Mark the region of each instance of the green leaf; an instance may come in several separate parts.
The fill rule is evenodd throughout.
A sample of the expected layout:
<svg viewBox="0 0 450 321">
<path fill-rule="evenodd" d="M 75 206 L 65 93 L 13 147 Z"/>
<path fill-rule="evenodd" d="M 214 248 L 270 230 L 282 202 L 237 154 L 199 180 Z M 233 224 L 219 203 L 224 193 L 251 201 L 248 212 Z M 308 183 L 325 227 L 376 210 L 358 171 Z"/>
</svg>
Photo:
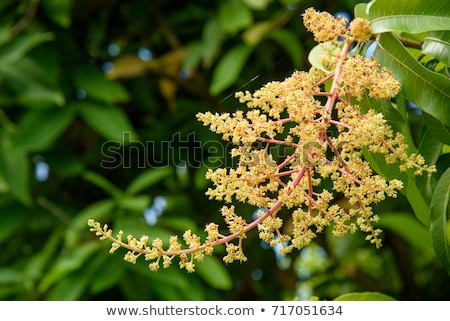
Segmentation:
<svg viewBox="0 0 450 321">
<path fill-rule="evenodd" d="M 87 261 L 80 268 L 73 271 L 58 282 L 54 286 L 49 292 L 47 296 L 47 300 L 66 301 L 73 301 L 80 300 L 86 290 L 89 286 L 94 275 L 98 270 L 101 265 L 105 260 L 103 256 L 96 256 Z"/>
<path fill-rule="evenodd" d="M 442 62 L 449 66 L 450 66 L 450 31 L 430 31 L 426 37 L 422 45 L 422 51 L 424 54 L 432 56 L 438 59 Z"/>
<path fill-rule="evenodd" d="M 395 299 L 385 294 L 376 292 L 353 292 L 355 293 L 350 293 L 342 295 L 334 299 L 334 301 L 395 301 Z"/>
<path fill-rule="evenodd" d="M 382 65 L 391 70 L 402 85 L 402 91 L 408 100 L 412 101 L 425 112 L 438 119 L 448 126 L 450 126 L 450 80 L 440 74 L 431 71 L 423 66 L 405 49 L 401 43 L 390 34 L 379 35 L 377 48 L 375 51 L 375 56 Z"/>
<path fill-rule="evenodd" d="M 90 182 L 99 187 L 106 192 L 112 196 L 116 198 L 120 198 L 122 196 L 123 192 L 116 186 L 104 177 L 99 174 L 95 172 L 90 171 L 86 171 L 82 174 L 82 178 L 87 181 Z"/>
<path fill-rule="evenodd" d="M 297 68 L 301 66 L 305 54 L 301 45 L 299 41 L 298 35 L 292 31 L 287 29 L 278 29 L 269 33 L 268 38 L 272 39 L 278 43 L 288 54 L 291 59 L 294 68 Z"/>
<path fill-rule="evenodd" d="M 78 88 L 86 91 L 87 97 L 107 104 L 122 103 L 128 101 L 130 97 L 126 89 L 119 83 L 115 81 L 107 79 L 99 69 L 91 65 L 87 65 L 83 66 L 77 66 L 77 68 L 73 70 L 73 81 Z"/>
<path fill-rule="evenodd" d="M 82 237 L 84 232 L 88 231 L 87 224 L 88 219 L 93 219 L 96 221 L 103 222 L 108 221 L 108 219 L 111 215 L 115 207 L 116 203 L 113 199 L 104 199 L 91 204 L 78 213 L 72 220 L 70 226 L 67 230 L 65 234 L 65 243 L 68 248 L 72 248 L 77 245 Z"/>
<path fill-rule="evenodd" d="M 419 142 L 418 153 L 423 156 L 425 160 L 425 164 L 430 165 L 435 165 L 441 154 L 443 145 L 441 141 L 433 134 L 428 126 L 424 126 Z M 416 177 L 416 182 L 419 187 L 427 202 L 430 202 L 432 194 L 432 188 L 431 184 L 436 182 L 436 174 L 431 176 L 423 175 Z"/>
<path fill-rule="evenodd" d="M 245 5 L 239 0 L 229 0 L 220 3 L 219 12 L 219 18 L 222 29 L 229 33 L 234 33 L 252 24 L 253 20 L 252 11 Z"/>
<path fill-rule="evenodd" d="M 0 73 L 5 79 L 9 87 L 15 91 L 17 95 L 16 99 L 18 103 L 30 108 L 39 109 L 47 109 L 55 106 L 64 106 L 66 101 L 64 95 L 57 82 L 57 75 L 49 71 L 52 67 L 48 62 L 44 67 L 41 60 L 39 61 L 26 57 L 24 57 L 18 61 L 7 65 L 0 65 Z M 54 58 L 54 55 L 48 54 Z"/>
<path fill-rule="evenodd" d="M 416 248 L 424 251 L 428 251 L 432 248 L 431 237 L 429 232 L 427 228 L 416 219 L 412 214 L 405 212 L 384 212 L 380 214 L 380 219 L 376 226 L 383 229 L 387 229 L 395 233 Z"/>
<path fill-rule="evenodd" d="M 447 242 L 450 247 L 450 220 L 446 223 L 448 224 L 447 229 Z"/>
<path fill-rule="evenodd" d="M 434 190 L 431 202 L 431 217 L 430 230 L 434 249 L 437 257 L 445 269 L 450 273 L 450 246 L 449 241 L 447 238 L 447 227 L 450 216 L 450 208 L 449 204 L 450 200 L 450 169 L 449 167 L 440 178 Z"/>
<path fill-rule="evenodd" d="M 118 199 L 118 207 L 122 209 L 139 212 L 143 212 L 149 206 L 151 201 L 151 197 L 148 195 L 139 195 L 137 196 L 126 196 Z"/>
<path fill-rule="evenodd" d="M 146 189 L 154 185 L 160 181 L 166 178 L 172 174 L 172 168 L 168 167 L 164 167 L 160 168 L 155 168 L 147 170 L 142 173 L 135 178 L 128 186 L 125 192 L 130 195 L 134 195 L 141 192 Z"/>
<path fill-rule="evenodd" d="M 54 142 L 69 125 L 72 121 L 74 117 L 74 110 L 71 108 L 64 108 L 60 109 L 27 112 L 20 124 L 20 130 L 17 135 L 13 140 L 14 148 L 21 151 L 28 152 L 32 152 L 44 150 L 51 146 Z"/>
<path fill-rule="evenodd" d="M 450 127 L 445 125 L 443 122 L 438 119 L 424 112 L 423 114 L 423 118 L 428 128 L 435 138 L 440 141 L 440 142 L 445 144 L 450 145 Z"/>
<path fill-rule="evenodd" d="M 71 272 L 76 270 L 80 268 L 93 253 L 103 246 L 100 242 L 96 241 L 92 241 L 94 242 L 85 243 L 81 245 L 77 248 L 71 251 L 65 253 L 56 258 L 56 261 L 49 272 L 45 276 L 42 280 L 38 287 L 40 292 L 46 291 L 52 285 L 65 279 L 66 276 Z"/>
<path fill-rule="evenodd" d="M 202 51 L 202 56 L 205 67 L 209 68 L 217 57 L 222 43 L 224 39 L 225 34 L 216 16 L 214 16 L 208 20 L 203 28 L 202 33 L 202 39 L 201 43 Z"/>
<path fill-rule="evenodd" d="M 238 78 L 240 73 L 250 54 L 253 48 L 244 44 L 241 44 L 234 47 L 226 53 L 218 63 L 214 70 L 210 87 L 210 91 L 211 95 L 216 95 L 220 93 L 225 89 L 232 85 Z"/>
<path fill-rule="evenodd" d="M 24 222 L 28 214 L 29 210 L 21 204 L 16 202 L 8 202 L 0 205 L 0 221 L 2 222 L 0 225 L 0 244 L 5 241 L 13 235 L 21 226 Z"/>
<path fill-rule="evenodd" d="M 0 270 L 0 284 L 4 284 L 19 283 L 23 280 L 23 276 L 22 273 L 13 268 L 9 267 L 1 267 Z"/>
<path fill-rule="evenodd" d="M 47 295 L 46 301 L 75 301 L 80 300 L 82 294 L 85 290 L 89 284 L 89 279 L 80 275 L 74 274 L 76 275 L 70 275 L 64 278 L 58 282 L 55 286 Z"/>
<path fill-rule="evenodd" d="M 80 155 L 76 155 L 76 150 L 72 150 L 65 146 L 59 146 L 59 148 L 50 151 L 45 153 L 45 159 L 48 164 L 53 171 L 60 173 L 65 176 L 70 177 L 78 176 L 85 169 L 85 165 Z"/>
<path fill-rule="evenodd" d="M 228 290 L 232 288 L 232 282 L 227 269 L 225 268 L 223 263 L 215 257 L 205 256 L 204 261 L 202 262 L 196 262 L 195 267 L 198 274 L 211 286 L 215 288 L 224 290 Z"/>
<path fill-rule="evenodd" d="M 439 139 L 439 138 L 433 135 L 429 127 L 427 125 L 424 129 L 419 142 L 418 151 L 424 158 L 426 164 L 431 165 L 435 164 L 437 160 L 441 154 L 443 143 Z"/>
<path fill-rule="evenodd" d="M 72 4 L 72 0 L 41 0 L 41 5 L 45 13 L 48 17 L 51 20 L 55 23 L 64 28 L 68 28 L 71 24 Z"/>
<path fill-rule="evenodd" d="M 189 43 L 187 47 L 187 54 L 185 59 L 183 60 L 182 67 L 189 70 L 195 69 L 198 66 L 202 59 L 204 51 L 205 51 L 203 44 L 199 41 L 194 41 L 190 43 Z"/>
<path fill-rule="evenodd" d="M 99 221 L 106 220 L 109 216 L 113 210 L 115 206 L 115 201 L 110 199 L 106 199 L 95 202 L 86 207 L 76 215 L 73 219 L 71 223 L 71 228 L 77 229 L 77 232 L 86 228 L 88 219 L 93 219 Z"/>
<path fill-rule="evenodd" d="M 244 3 L 250 8 L 254 10 L 265 10 L 272 0 L 243 0 Z"/>
<path fill-rule="evenodd" d="M 25 54 L 33 48 L 42 43 L 53 39 L 53 34 L 47 33 L 34 32 L 32 33 L 21 34 L 15 38 L 11 41 L 0 47 L 0 68 L 5 65 L 11 64 L 19 60 L 25 56 Z"/>
<path fill-rule="evenodd" d="M 435 30 L 450 30 L 450 2 L 446 1 L 434 1 L 432 2 L 420 0 L 398 0 L 394 1 L 388 0 L 374 0 L 369 5 L 369 18 L 373 33 L 380 33 L 392 31 L 400 31 L 412 33 L 417 33 Z"/>
<path fill-rule="evenodd" d="M 148 283 L 152 285 L 150 290 L 148 284 L 143 284 L 145 288 L 144 292 L 148 290 L 152 295 L 156 295 L 163 300 L 193 300 L 191 295 L 193 290 L 193 283 L 190 278 L 186 278 L 186 272 L 174 267 L 166 269 L 161 269 L 156 273 L 150 273 L 147 262 L 138 262 L 135 264 L 131 264 L 124 262 L 122 265 L 132 272 L 125 273 L 128 275 L 140 273 L 146 279 Z M 128 299 L 141 300 L 143 296 L 139 293 L 136 293 L 136 284 L 129 284 L 129 278 L 124 278 L 121 283 L 121 288 L 126 290 Z M 198 292 L 192 296 L 198 297 Z M 127 281 L 128 285 L 124 284 Z M 137 285 L 142 287 L 142 284 Z"/>
<path fill-rule="evenodd" d="M 24 91 L 18 95 L 17 100 L 20 104 L 31 108 L 38 109 L 45 109 L 54 105 L 59 106 L 63 106 L 65 103 L 65 98 L 63 94 L 60 90 L 37 85 L 28 88 Z"/>
<path fill-rule="evenodd" d="M 430 219 L 429 215 L 430 211 L 429 204 L 424 198 L 417 185 L 414 174 L 409 174 L 408 179 L 404 188 L 406 192 L 402 192 L 407 198 L 409 202 L 413 209 L 416 216 L 425 226 L 429 226 Z"/>
<path fill-rule="evenodd" d="M 30 182 L 30 165 L 27 156 L 24 152 L 13 149 L 12 146 L 7 146 L 6 142 L 0 140 L 4 144 L 0 144 L 0 171 L 4 175 L 2 175 L 8 185 L 9 191 L 13 197 L 20 201 L 24 204 L 28 205 L 31 203 L 31 199 L 29 186 Z"/>
<path fill-rule="evenodd" d="M 62 229 L 55 229 L 47 239 L 42 249 L 27 260 L 24 268 L 23 269 L 24 273 L 24 277 L 26 277 L 28 282 L 35 282 L 41 280 L 44 273 L 48 266 L 54 262 L 54 258 L 57 257 L 61 244 L 62 233 Z"/>
<path fill-rule="evenodd" d="M 274 24 L 271 20 L 268 20 L 259 22 L 256 23 L 251 25 L 246 29 L 242 35 L 242 38 L 245 43 L 251 46 L 254 46 L 258 44 L 274 27 L 273 28 Z"/>
<path fill-rule="evenodd" d="M 102 273 L 96 273 L 94 279 L 93 277 L 89 285 L 91 294 L 95 295 L 114 287 L 115 286 L 120 283 L 123 278 L 126 271 L 125 270 L 124 265 L 118 264 L 111 260 L 106 260 L 99 269 L 98 271 Z"/>
<path fill-rule="evenodd" d="M 76 102 L 72 104 L 79 112 L 85 122 L 106 139 L 112 140 L 116 142 L 121 142 L 123 143 L 125 135 L 129 135 L 130 140 L 137 140 L 137 135 L 125 112 L 117 106 L 111 105 L 107 105 L 86 101 L 84 102 Z"/>
</svg>

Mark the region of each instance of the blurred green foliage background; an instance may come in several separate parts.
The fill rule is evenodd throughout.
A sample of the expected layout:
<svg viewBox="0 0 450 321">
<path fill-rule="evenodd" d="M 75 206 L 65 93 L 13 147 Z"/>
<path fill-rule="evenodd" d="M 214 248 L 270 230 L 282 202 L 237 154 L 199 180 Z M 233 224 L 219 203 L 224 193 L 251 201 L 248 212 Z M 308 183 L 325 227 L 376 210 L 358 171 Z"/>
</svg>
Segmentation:
<svg viewBox="0 0 450 321">
<path fill-rule="evenodd" d="M 232 95 L 237 89 L 254 90 L 271 80 L 282 80 L 296 69 L 308 70 L 307 52 L 316 44 L 302 25 L 301 15 L 307 7 L 353 16 L 353 8 L 358 1 L 259 0 L 189 1 L 149 0 L 2 0 L 0 7 L 0 300 L 257 300 L 308 299 L 312 296 L 327 300 L 349 292 L 378 291 L 401 300 L 437 300 L 450 298 L 450 279 L 435 257 L 428 231 L 415 217 L 404 196 L 384 202 L 375 209 L 382 214 L 380 224 L 384 231 L 384 247 L 377 251 L 359 234 L 337 239 L 326 233 L 313 244 L 299 253 L 281 256 L 260 242 L 255 233 L 251 233 L 244 246 L 249 262 L 226 266 L 220 261 L 224 249 L 217 249 L 217 256 L 197 265 L 197 273 L 189 274 L 174 267 L 152 274 L 144 261 L 132 265 L 122 260 L 123 251 L 109 256 L 109 244 L 97 240 L 87 228 L 87 219 L 92 218 L 107 223 L 116 231 L 121 229 L 136 236 L 143 234 L 164 239 L 189 229 L 201 234 L 206 222 L 222 222 L 219 210 L 222 204 L 208 200 L 204 193 L 210 183 L 203 178 L 207 167 L 232 166 L 226 152 L 229 147 L 196 120 L 195 114 L 202 111 L 233 111 L 240 107 Z M 250 219 L 255 208 L 236 203 L 238 213 Z"/>
</svg>

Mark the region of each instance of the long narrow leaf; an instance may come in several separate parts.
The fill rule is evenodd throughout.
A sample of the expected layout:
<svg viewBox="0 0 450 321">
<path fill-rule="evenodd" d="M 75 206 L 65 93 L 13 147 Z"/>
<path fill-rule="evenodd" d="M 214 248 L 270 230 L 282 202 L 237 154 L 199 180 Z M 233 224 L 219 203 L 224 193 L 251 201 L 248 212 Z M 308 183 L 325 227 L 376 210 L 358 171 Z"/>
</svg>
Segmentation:
<svg viewBox="0 0 450 321">
<path fill-rule="evenodd" d="M 426 37 L 422 45 L 422 49 L 423 53 L 429 55 L 433 56 L 438 59 L 442 62 L 449 66 L 450 66 L 450 31 L 431 31 Z"/>
<path fill-rule="evenodd" d="M 378 45 L 374 55 L 382 65 L 393 71 L 394 75 L 401 82 L 403 92 L 408 100 L 412 101 L 425 112 L 438 119 L 445 124 L 450 126 L 450 81 L 442 75 L 431 71 L 427 69 L 418 62 L 396 38 L 389 33 L 385 33 L 378 37 Z"/>
<path fill-rule="evenodd" d="M 28 152 L 31 151 L 38 151 L 48 148 L 61 134 L 69 125 L 74 117 L 74 110 L 70 108 L 63 108 L 61 109 L 54 109 L 27 113 L 24 117 L 21 123 L 21 129 L 13 141 L 15 149 Z"/>
<path fill-rule="evenodd" d="M 99 174 L 95 172 L 89 171 L 85 171 L 82 175 L 83 179 L 99 187 L 106 192 L 112 196 L 118 199 L 122 196 L 123 192 L 116 186 L 104 177 Z"/>
<path fill-rule="evenodd" d="M 431 217 L 430 228 L 433 245 L 436 255 L 443 266 L 450 272 L 450 244 L 447 238 L 447 227 L 450 216 L 450 208 L 449 204 L 450 200 L 450 167 L 440 178 L 435 188 L 431 202 Z"/>
<path fill-rule="evenodd" d="M 219 62 L 214 70 L 210 88 L 210 93 L 213 95 L 217 95 L 230 86 L 238 79 L 240 73 L 250 54 L 252 50 L 252 47 L 242 44 L 234 47 L 225 54 Z"/>
<path fill-rule="evenodd" d="M 77 110 L 84 121 L 98 133 L 106 139 L 125 144 L 135 141 L 138 137 L 136 132 L 127 115 L 122 108 L 115 105 L 111 105 L 99 103 L 92 101 L 82 101 L 73 103 L 70 105 Z M 129 140 L 126 142 L 126 137 Z"/>
<path fill-rule="evenodd" d="M 372 33 L 380 33 L 392 31 L 400 31 L 412 33 L 418 33 L 436 30 L 450 30 L 450 1 L 434 1 L 412 0 L 377 0 L 370 3 L 369 8 L 369 19 L 371 23 Z"/>
<path fill-rule="evenodd" d="M 438 119 L 426 113 L 423 113 L 423 118 L 425 122 L 425 123 L 433 135 L 441 142 L 445 144 L 450 145 L 450 127 L 448 126 L 447 126 Z M 450 109 L 450 104 L 449 107 Z"/>
<path fill-rule="evenodd" d="M 431 165 L 435 165 L 441 154 L 442 150 L 443 143 L 437 138 L 427 126 L 424 126 L 420 139 L 418 149 L 418 153 L 424 157 L 426 164 Z M 416 181 L 417 185 L 421 191 L 423 196 L 428 203 L 431 201 L 432 193 L 432 186 L 434 186 L 438 178 L 438 174 L 435 174 L 430 176 L 426 175 L 417 176 Z"/>
<path fill-rule="evenodd" d="M 334 299 L 334 301 L 395 301 L 395 299 L 385 294 L 376 292 L 352 292 L 354 293 L 350 293 L 344 294 Z"/>
<path fill-rule="evenodd" d="M 131 182 L 127 188 L 126 192 L 130 195 L 134 195 L 155 184 L 169 176 L 172 172 L 172 169 L 169 167 L 163 167 L 161 168 L 149 169 L 138 176 Z"/>
</svg>

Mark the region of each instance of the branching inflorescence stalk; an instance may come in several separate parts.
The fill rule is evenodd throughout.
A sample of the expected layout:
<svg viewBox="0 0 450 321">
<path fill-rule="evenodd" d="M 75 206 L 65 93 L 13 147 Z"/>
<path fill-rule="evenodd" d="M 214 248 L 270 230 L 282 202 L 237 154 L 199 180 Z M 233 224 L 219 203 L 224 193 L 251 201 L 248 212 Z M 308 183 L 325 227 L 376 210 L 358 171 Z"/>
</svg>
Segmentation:
<svg viewBox="0 0 450 321">
<path fill-rule="evenodd" d="M 258 229 L 260 239 L 274 246 L 280 244 L 282 254 L 307 246 L 325 227 L 331 227 L 334 235 L 340 236 L 360 230 L 367 234 L 366 239 L 377 247 L 381 247 L 380 230 L 372 226 L 378 219 L 371 207 L 388 197 L 395 197 L 404 184 L 398 179 L 388 181 L 375 173 L 363 155 L 363 151 L 383 154 L 387 163 L 398 163 L 401 171 L 412 169 L 416 175 L 426 172 L 430 175 L 436 169 L 427 166 L 420 155 L 406 153 L 407 147 L 401 134 L 393 131 L 381 114 L 371 110 L 363 114 L 359 105 L 354 103 L 367 95 L 375 99 L 391 99 L 399 92 L 400 85 L 389 70 L 381 67 L 374 59 L 351 54 L 350 49 L 355 42 L 364 43 L 372 37 L 368 21 L 356 18 L 346 27 L 346 20 L 310 9 L 303 14 L 304 26 L 313 33 L 316 41 L 324 44 L 323 49 L 326 53 L 322 58 L 325 71 L 313 68 L 308 72 L 296 71 L 283 81 L 270 82 L 255 92 L 237 92 L 236 96 L 249 110 L 223 114 L 201 113 L 196 116 L 206 126 L 236 146 L 230 154 L 239 160 L 236 168 L 208 170 L 206 177 L 215 185 L 205 193 L 211 198 L 231 203 L 236 200 L 259 208 L 258 217 L 249 223 L 236 213 L 233 205 L 223 207 L 221 212 L 228 229 L 227 235 L 219 233 L 219 224 L 207 223 L 205 230 L 207 235 L 204 241 L 188 229 L 183 235 L 184 248 L 175 235 L 170 238 L 168 247 L 163 248 L 163 241 L 158 238 L 148 245 L 149 237 L 144 235 L 138 240 L 130 235 L 122 242 L 123 231 L 114 237 L 110 228 L 90 219 L 88 224 L 100 239 L 112 240 L 111 253 L 122 247 L 128 250 L 124 259 L 134 264 L 140 255 L 150 262 L 149 269 L 157 271 L 162 263 L 164 268 L 169 267 L 175 257 L 179 257 L 179 266 L 190 272 L 195 271 L 195 263 L 212 254 L 216 245 L 225 244 L 227 255 L 223 258 L 226 263 L 247 260 L 242 248 L 242 242 L 249 230 Z M 322 183 L 327 180 L 332 183 L 332 190 L 323 190 Z M 346 199 L 348 205 L 344 207 L 334 201 L 338 198 Z M 325 91 L 325 84 L 331 81 L 330 91 Z"/>
</svg>

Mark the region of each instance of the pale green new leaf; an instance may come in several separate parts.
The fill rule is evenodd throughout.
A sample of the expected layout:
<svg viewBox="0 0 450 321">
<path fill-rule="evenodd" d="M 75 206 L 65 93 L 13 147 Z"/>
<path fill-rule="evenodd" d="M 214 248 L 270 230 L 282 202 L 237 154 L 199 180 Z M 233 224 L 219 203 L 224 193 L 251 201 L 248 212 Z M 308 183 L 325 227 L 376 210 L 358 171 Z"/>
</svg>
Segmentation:
<svg viewBox="0 0 450 321">
<path fill-rule="evenodd" d="M 379 36 L 377 41 L 378 45 L 374 55 L 381 65 L 391 70 L 402 85 L 402 91 L 408 100 L 412 101 L 424 111 L 438 119 L 446 125 L 450 126 L 450 80 L 440 74 L 431 71 L 420 64 L 396 38 L 389 33 L 386 33 Z"/>
<path fill-rule="evenodd" d="M 333 71 L 328 69 L 329 66 L 325 66 L 323 62 L 327 61 L 322 58 L 325 57 L 330 54 L 328 53 L 335 49 L 335 45 L 329 42 L 324 42 L 326 43 L 320 43 L 313 48 L 312 49 L 309 53 L 308 58 L 308 60 L 312 66 L 318 69 L 323 71 L 328 74 L 332 72 Z"/>
<path fill-rule="evenodd" d="M 362 18 L 368 20 L 368 16 L 367 9 L 368 4 L 366 3 L 359 3 L 354 6 L 354 16 L 358 18 Z"/>
<path fill-rule="evenodd" d="M 381 33 L 393 31 L 399 31 L 413 33 L 417 33 L 435 30 L 450 30 L 450 1 L 444 1 L 405 0 L 374 0 L 369 5 L 369 18 L 373 33 Z"/>
</svg>

